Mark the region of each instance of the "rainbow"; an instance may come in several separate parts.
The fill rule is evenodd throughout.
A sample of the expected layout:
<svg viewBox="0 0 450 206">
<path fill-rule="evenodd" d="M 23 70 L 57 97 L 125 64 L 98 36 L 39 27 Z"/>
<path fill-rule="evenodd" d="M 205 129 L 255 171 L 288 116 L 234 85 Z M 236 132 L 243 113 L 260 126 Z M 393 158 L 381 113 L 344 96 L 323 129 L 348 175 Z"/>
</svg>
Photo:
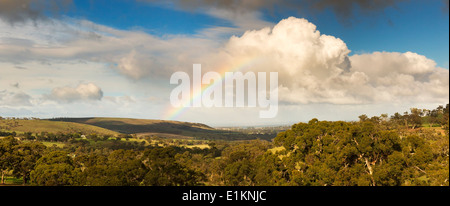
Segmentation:
<svg viewBox="0 0 450 206">
<path fill-rule="evenodd" d="M 220 75 L 222 80 L 223 79 L 224 79 L 227 72 L 235 72 L 243 70 L 243 69 L 253 65 L 258 62 L 261 58 L 249 58 L 247 59 L 242 59 L 236 63 L 232 66 L 229 66 L 223 67 L 217 71 Z M 171 104 L 165 111 L 163 115 L 162 119 L 167 120 L 176 120 L 184 114 L 191 107 L 173 107 Z M 191 103 L 200 99 L 201 99 L 203 92 L 207 91 L 208 89 L 212 89 L 223 82 L 224 81 L 215 81 L 211 84 L 202 84 L 202 87 L 193 94 L 192 94 L 190 99 L 189 100 Z"/>
</svg>

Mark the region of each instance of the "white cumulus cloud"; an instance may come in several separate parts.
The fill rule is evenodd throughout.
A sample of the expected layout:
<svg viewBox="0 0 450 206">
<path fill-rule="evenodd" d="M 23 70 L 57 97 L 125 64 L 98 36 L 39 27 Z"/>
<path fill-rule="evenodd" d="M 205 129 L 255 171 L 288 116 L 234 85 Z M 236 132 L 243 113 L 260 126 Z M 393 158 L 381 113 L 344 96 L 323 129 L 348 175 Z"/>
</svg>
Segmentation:
<svg viewBox="0 0 450 206">
<path fill-rule="evenodd" d="M 416 53 L 408 52 L 404 53 L 392 52 L 375 52 L 369 54 L 357 55 L 351 56 L 352 71 L 365 73 L 369 78 L 368 83 L 373 89 L 373 101 L 396 102 L 404 101 L 411 102 L 440 102 L 445 103 L 449 97 L 449 70 L 437 67 L 434 61 Z"/>
<path fill-rule="evenodd" d="M 31 100 L 32 100 L 31 96 L 23 92 L 13 92 L 5 90 L 1 91 L 0 92 L 0 106 L 11 106 L 15 107 L 20 106 L 31 106 Z"/>
<path fill-rule="evenodd" d="M 255 72 L 260 71 L 279 73 L 280 95 L 280 100 L 289 104 L 328 103 L 333 104 L 362 104 L 400 102 L 425 102 L 432 103 L 448 101 L 449 77 L 448 70 L 437 67 L 434 61 L 424 56 L 411 52 L 402 53 L 392 52 L 378 52 L 350 56 L 350 50 L 342 40 L 332 36 L 321 34 L 315 25 L 304 19 L 292 17 L 283 20 L 273 27 L 268 27 L 258 30 L 248 31 L 240 37 L 233 36 L 218 55 L 220 57 L 208 58 L 217 61 L 209 64 L 213 65 L 220 59 L 231 69 L 241 59 L 260 59 L 246 70 Z"/>
<path fill-rule="evenodd" d="M 90 101 L 101 100 L 103 96 L 103 91 L 99 87 L 92 83 L 88 83 L 86 84 L 81 84 L 76 87 L 77 88 L 67 87 L 60 87 L 54 88 L 49 96 L 50 99 L 55 100 L 59 102 L 70 102 L 87 100 Z"/>
</svg>

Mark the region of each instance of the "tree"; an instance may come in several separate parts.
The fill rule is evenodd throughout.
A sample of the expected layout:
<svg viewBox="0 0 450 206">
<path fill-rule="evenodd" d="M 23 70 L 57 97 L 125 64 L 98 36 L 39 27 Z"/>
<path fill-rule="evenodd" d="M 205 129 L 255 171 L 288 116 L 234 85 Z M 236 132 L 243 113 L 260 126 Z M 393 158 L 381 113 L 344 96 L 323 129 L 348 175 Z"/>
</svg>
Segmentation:
<svg viewBox="0 0 450 206">
<path fill-rule="evenodd" d="M 422 117 L 424 115 L 424 111 L 421 109 L 416 108 L 412 108 L 410 109 L 411 113 L 411 114 L 416 115 L 420 117 Z"/>
<path fill-rule="evenodd" d="M 226 185 L 239 186 L 247 186 L 251 185 L 253 173 L 253 168 L 251 160 L 250 162 L 251 157 L 249 152 L 244 150 L 238 150 L 236 151 L 232 151 L 224 156 L 225 160 L 223 163 L 223 178 Z"/>
<path fill-rule="evenodd" d="M 396 151 L 388 157 L 387 162 L 386 164 L 379 165 L 375 170 L 374 177 L 376 184 L 380 186 L 401 186 L 404 180 L 403 177 L 403 172 L 406 167 L 406 161 L 404 155 L 400 152 Z"/>
<path fill-rule="evenodd" d="M 145 164 L 148 169 L 148 171 L 144 178 L 144 185 L 151 186 L 192 186 L 201 185 L 201 183 L 205 178 L 204 174 L 200 172 L 191 169 L 181 164 L 177 163 L 175 159 L 176 151 L 173 147 L 167 147 L 161 148 L 147 149 L 144 153 L 142 160 Z"/>
<path fill-rule="evenodd" d="M 432 124 L 440 123 L 439 120 L 439 112 L 440 114 L 439 110 L 433 109 L 435 110 L 432 110 L 429 112 L 428 119 L 429 126 L 431 127 L 434 125 Z"/>
<path fill-rule="evenodd" d="M 4 184 L 4 176 L 7 171 L 13 169 L 14 165 L 17 160 L 17 159 L 14 153 L 14 148 L 19 144 L 17 140 L 13 137 L 9 136 L 2 139 L 0 139 L 0 164 L 1 180 L 1 184 Z"/>
<path fill-rule="evenodd" d="M 414 128 L 419 127 L 422 125 L 422 119 L 423 113 L 421 109 L 413 108 L 411 108 L 411 114 L 407 117 L 410 124 L 412 124 L 412 129 L 416 129 Z"/>
<path fill-rule="evenodd" d="M 270 171 L 271 166 L 267 165 L 266 164 L 267 168 L 259 168 L 262 170 L 258 171 L 259 166 L 263 167 L 262 165 L 269 163 L 260 163 L 260 158 L 262 158 L 269 148 L 269 144 L 265 141 L 257 140 L 249 141 L 227 147 L 222 153 L 222 157 L 219 162 L 218 160 L 219 166 L 217 173 L 221 173 L 222 177 L 221 181 L 226 185 L 241 186 L 250 186 L 259 184 L 263 184 L 266 182 L 271 182 L 270 178 L 271 174 L 268 174 L 262 171 Z M 263 181 L 264 178 L 267 181 Z M 269 157 L 269 161 L 271 161 Z"/>
<path fill-rule="evenodd" d="M 448 137 L 449 133 L 449 104 L 447 104 L 445 108 L 443 110 L 443 117 L 441 121 L 441 124 L 445 131 L 446 131 Z"/>
<path fill-rule="evenodd" d="M 27 140 L 32 140 L 35 138 L 32 136 L 32 132 L 25 132 L 23 135 L 24 139 Z"/>
<path fill-rule="evenodd" d="M 267 152 L 263 155 L 258 157 L 255 163 L 255 175 L 254 177 L 255 185 L 262 186 L 272 186 L 282 184 L 286 184 L 286 180 L 283 176 L 283 171 L 286 170 L 283 164 L 281 159 L 276 155 L 271 152 Z"/>
<path fill-rule="evenodd" d="M 402 122 L 403 116 L 397 112 L 398 113 L 396 113 L 390 117 L 390 122 L 391 120 L 393 124 L 398 125 L 402 124 Z"/>
<path fill-rule="evenodd" d="M 107 154 L 103 154 L 103 152 L 98 150 L 94 152 L 81 151 L 77 151 L 76 156 L 74 159 L 75 164 L 82 168 L 82 175 L 81 179 L 82 185 L 93 186 L 117 186 L 120 184 L 116 184 L 116 179 L 119 177 L 113 177 L 108 174 L 107 160 L 108 162 Z"/>
<path fill-rule="evenodd" d="M 407 137 L 405 143 L 404 149 L 406 154 L 408 158 L 408 162 L 409 164 L 417 169 L 422 170 L 426 167 L 428 162 L 432 160 L 433 157 L 431 148 L 429 144 L 422 138 L 416 135 L 412 135 Z"/>
<path fill-rule="evenodd" d="M 359 116 L 360 122 L 363 122 L 369 120 L 368 116 L 364 114 Z"/>
<path fill-rule="evenodd" d="M 131 150 L 124 150 L 120 149 L 122 150 L 117 150 L 113 152 L 109 155 L 107 164 L 108 172 L 107 170 L 108 177 L 116 177 L 119 181 L 119 185 L 124 186 L 139 186 L 142 182 L 146 173 L 147 173 L 147 169 L 140 159 L 136 158 L 138 155 L 137 153 Z"/>
<path fill-rule="evenodd" d="M 380 118 L 382 122 L 386 122 L 390 119 L 389 118 L 388 114 L 382 114 L 381 113 Z"/>
<path fill-rule="evenodd" d="M 28 143 L 23 143 L 16 146 L 15 149 L 14 153 L 17 160 L 15 162 L 13 169 L 13 173 L 17 178 L 22 177 L 23 183 L 23 185 L 25 185 L 29 179 L 31 171 L 33 170 L 35 166 L 37 161 L 41 156 L 43 152 L 46 148 L 42 143 L 38 142 L 32 142 Z"/>
<path fill-rule="evenodd" d="M 63 151 L 53 151 L 48 154 L 43 156 L 37 161 L 35 169 L 31 172 L 30 177 L 32 185 L 47 186 L 73 186 L 80 185 L 80 173 L 79 169 L 75 168 L 74 163 L 72 159 L 67 152 Z"/>
</svg>

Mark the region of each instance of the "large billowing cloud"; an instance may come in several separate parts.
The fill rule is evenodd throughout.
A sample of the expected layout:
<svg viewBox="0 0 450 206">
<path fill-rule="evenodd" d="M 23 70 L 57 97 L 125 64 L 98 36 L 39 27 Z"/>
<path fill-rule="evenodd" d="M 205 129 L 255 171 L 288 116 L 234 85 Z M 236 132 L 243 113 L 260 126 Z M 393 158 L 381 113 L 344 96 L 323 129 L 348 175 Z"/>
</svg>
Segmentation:
<svg viewBox="0 0 450 206">
<path fill-rule="evenodd" d="M 404 53 L 390 52 L 375 52 L 370 54 L 355 55 L 351 57 L 352 66 L 352 70 L 356 72 L 362 72 L 369 77 L 367 84 L 374 88 L 372 95 L 374 101 L 395 102 L 405 101 L 410 102 L 441 102 L 445 103 L 449 97 L 449 70 L 437 67 L 434 61 L 416 53 L 408 52 Z"/>
<path fill-rule="evenodd" d="M 103 96 L 103 91 L 99 87 L 92 83 L 88 83 L 86 84 L 81 84 L 76 87 L 77 88 L 67 87 L 60 87 L 54 88 L 49 96 L 49 99 L 65 103 L 79 101 L 94 101 L 101 100 Z"/>
<path fill-rule="evenodd" d="M 415 53 L 378 52 L 367 54 L 349 56 L 350 51 L 342 40 L 331 36 L 320 34 L 315 25 L 306 20 L 292 17 L 280 22 L 272 28 L 249 31 L 240 37 L 232 37 L 223 50 L 220 59 L 229 61 L 229 65 L 233 65 L 234 59 L 260 59 L 248 70 L 253 71 L 279 72 L 280 98 L 283 102 L 291 104 L 325 103 L 338 104 L 360 104 L 402 102 L 444 102 L 448 100 L 449 78 L 448 70 L 437 67 L 434 61 Z"/>
</svg>

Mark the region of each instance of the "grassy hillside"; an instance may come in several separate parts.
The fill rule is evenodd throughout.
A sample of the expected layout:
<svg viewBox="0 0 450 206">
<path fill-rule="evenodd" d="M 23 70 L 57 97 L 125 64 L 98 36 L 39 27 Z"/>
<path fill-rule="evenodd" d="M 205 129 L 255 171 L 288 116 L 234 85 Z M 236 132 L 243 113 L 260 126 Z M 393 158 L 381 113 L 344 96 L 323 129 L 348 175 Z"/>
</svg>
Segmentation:
<svg viewBox="0 0 450 206">
<path fill-rule="evenodd" d="M 214 139 L 231 140 L 254 139 L 258 138 L 257 136 L 234 131 L 225 131 L 212 128 L 204 124 L 184 122 L 159 120 L 134 119 L 126 118 L 56 118 L 49 121 L 62 122 L 67 122 L 78 123 L 96 126 L 117 132 L 127 134 L 136 134 L 139 136 L 156 136 L 168 138 L 185 139 Z"/>
<path fill-rule="evenodd" d="M 207 125 L 196 123 L 178 122 L 174 121 L 152 120 L 141 119 L 119 118 L 59 118 L 50 120 L 54 121 L 73 122 L 91 125 L 109 129 L 118 132 L 126 134 L 131 134 L 146 133 L 151 132 L 164 133 L 179 134 L 184 131 L 190 131 L 197 132 L 202 131 L 215 130 Z"/>
<path fill-rule="evenodd" d="M 88 134 L 95 133 L 101 135 L 108 135 L 115 136 L 120 133 L 114 131 L 92 125 L 76 123 L 74 122 L 63 122 L 44 120 L 34 120 L 12 119 L 4 119 L 0 121 L 0 129 L 4 131 L 13 131 L 17 133 L 22 133 L 26 132 L 39 133 L 43 132 L 54 133 L 77 133 Z"/>
<path fill-rule="evenodd" d="M 122 134 L 135 134 L 139 137 L 160 137 L 170 139 L 186 139 L 209 140 L 237 140 L 262 139 L 272 139 L 276 135 L 267 135 L 248 133 L 237 131 L 229 131 L 216 129 L 200 123 L 195 123 L 171 121 L 123 118 L 60 118 L 44 120 L 32 119 L 28 120 L 24 119 L 4 119 L 0 120 L 0 131 L 11 132 L 15 132 L 18 134 L 29 132 L 36 134 L 43 132 L 50 133 L 62 133 L 66 134 L 73 133 L 79 133 L 87 135 L 95 133 L 101 136 L 116 136 Z"/>
</svg>

